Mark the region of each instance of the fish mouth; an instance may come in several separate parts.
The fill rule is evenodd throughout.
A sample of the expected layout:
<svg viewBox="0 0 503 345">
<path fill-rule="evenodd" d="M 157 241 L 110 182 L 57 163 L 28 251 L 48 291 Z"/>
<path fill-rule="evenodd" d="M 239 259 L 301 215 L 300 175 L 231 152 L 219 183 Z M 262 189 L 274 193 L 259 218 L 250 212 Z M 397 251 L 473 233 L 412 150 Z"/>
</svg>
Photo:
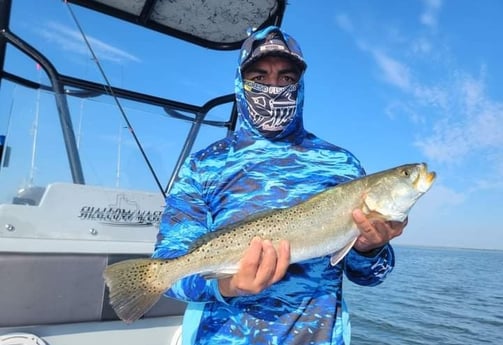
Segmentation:
<svg viewBox="0 0 503 345">
<path fill-rule="evenodd" d="M 419 171 L 418 177 L 417 178 L 414 184 L 416 189 L 423 193 L 429 190 L 436 178 L 436 172 L 432 171 L 430 172 L 428 171 L 428 167 L 426 163 L 422 163 L 418 165 Z"/>
</svg>

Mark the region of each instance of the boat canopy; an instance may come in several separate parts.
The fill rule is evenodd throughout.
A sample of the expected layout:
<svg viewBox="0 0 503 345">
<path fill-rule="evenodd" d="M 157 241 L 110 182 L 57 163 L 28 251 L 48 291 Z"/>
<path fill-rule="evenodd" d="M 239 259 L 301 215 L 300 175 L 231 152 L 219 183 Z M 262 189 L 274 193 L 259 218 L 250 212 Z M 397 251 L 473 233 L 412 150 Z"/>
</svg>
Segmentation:
<svg viewBox="0 0 503 345">
<path fill-rule="evenodd" d="M 68 2 L 77 4 L 145 27 L 172 36 L 212 49 L 227 50 L 238 49 L 243 41 L 247 37 L 249 28 L 260 28 L 270 25 L 280 25 L 285 7 L 284 0 L 149 0 L 69 0 Z"/>
</svg>

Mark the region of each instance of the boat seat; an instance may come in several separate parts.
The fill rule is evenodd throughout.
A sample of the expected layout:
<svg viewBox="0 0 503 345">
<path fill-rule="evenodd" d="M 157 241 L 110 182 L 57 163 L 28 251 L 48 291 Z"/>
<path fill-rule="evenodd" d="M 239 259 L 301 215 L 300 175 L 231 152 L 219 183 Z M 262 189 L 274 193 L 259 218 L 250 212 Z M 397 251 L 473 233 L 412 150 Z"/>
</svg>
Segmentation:
<svg viewBox="0 0 503 345">
<path fill-rule="evenodd" d="M 131 258 L 146 257 L 142 255 L 130 255 L 116 254 L 112 255 L 94 254 L 0 253 L 0 327 L 84 322 L 114 320 L 118 319 L 115 313 L 109 304 L 108 293 L 102 275 L 104 268 L 109 264 Z M 160 316 L 183 315 L 185 304 L 175 300 L 164 297 L 143 317 L 147 318 Z"/>
</svg>

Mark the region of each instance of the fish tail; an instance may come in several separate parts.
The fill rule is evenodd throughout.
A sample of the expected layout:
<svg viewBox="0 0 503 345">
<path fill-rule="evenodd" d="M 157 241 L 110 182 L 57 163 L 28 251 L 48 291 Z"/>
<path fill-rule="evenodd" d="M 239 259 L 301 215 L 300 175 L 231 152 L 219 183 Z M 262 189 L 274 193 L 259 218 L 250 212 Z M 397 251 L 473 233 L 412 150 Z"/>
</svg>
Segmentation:
<svg viewBox="0 0 503 345">
<path fill-rule="evenodd" d="M 131 323 L 135 321 L 145 314 L 160 298 L 165 291 L 170 287 L 173 281 L 166 279 L 166 261 L 149 259 L 132 259 L 119 262 L 108 266 L 104 271 L 103 275 L 105 282 L 109 289 L 109 294 L 110 302 L 118 317 L 127 323 Z"/>
</svg>

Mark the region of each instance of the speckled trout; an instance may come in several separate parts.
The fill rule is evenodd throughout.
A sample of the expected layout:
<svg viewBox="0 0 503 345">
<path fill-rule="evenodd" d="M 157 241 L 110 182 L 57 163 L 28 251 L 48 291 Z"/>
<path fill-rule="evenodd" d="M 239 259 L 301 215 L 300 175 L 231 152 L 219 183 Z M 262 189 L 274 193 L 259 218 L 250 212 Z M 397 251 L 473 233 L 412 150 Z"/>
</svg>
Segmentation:
<svg viewBox="0 0 503 345">
<path fill-rule="evenodd" d="M 232 274 L 237 271 L 240 260 L 254 237 L 271 240 L 277 246 L 280 240 L 290 241 L 291 263 L 299 262 L 311 258 L 331 255 L 331 264 L 335 265 L 344 257 L 351 248 L 359 235 L 359 231 L 352 218 L 352 210 L 359 208 L 370 217 L 377 217 L 390 221 L 404 221 L 415 202 L 430 188 L 436 177 L 435 172 L 428 172 L 427 165 L 423 163 L 404 165 L 349 181 L 330 188 L 292 207 L 254 215 L 242 221 L 206 234 L 193 243 L 187 254 L 173 259 L 132 259 L 112 264 L 105 269 L 104 277 L 110 293 L 110 302 L 119 317 L 126 322 L 133 322 L 149 310 L 172 284 L 183 277 L 196 274 L 214 278 Z"/>
</svg>

